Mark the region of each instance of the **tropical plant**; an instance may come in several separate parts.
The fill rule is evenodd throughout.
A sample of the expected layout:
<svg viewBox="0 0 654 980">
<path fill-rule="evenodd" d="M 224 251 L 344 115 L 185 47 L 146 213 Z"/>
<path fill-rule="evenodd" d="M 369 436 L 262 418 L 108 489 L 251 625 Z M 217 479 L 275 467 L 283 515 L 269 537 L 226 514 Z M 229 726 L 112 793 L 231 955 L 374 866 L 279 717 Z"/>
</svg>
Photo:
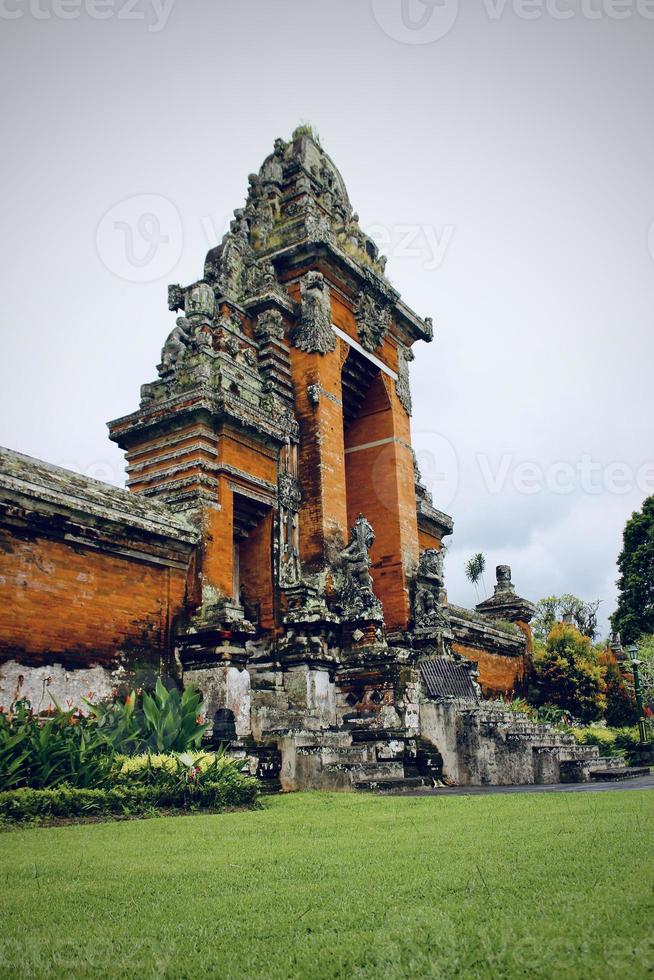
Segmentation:
<svg viewBox="0 0 654 980">
<path fill-rule="evenodd" d="M 182 752 L 199 747 L 202 737 L 209 726 L 200 715 L 202 695 L 191 688 L 185 688 L 181 694 L 176 687 L 167 688 L 158 677 L 153 694 L 133 691 L 124 700 L 118 699 L 97 704 L 87 703 L 89 710 L 97 722 L 99 728 L 109 740 L 117 751 L 128 753 L 159 752 Z"/>
<path fill-rule="evenodd" d="M 52 787 L 63 783 L 82 788 L 100 786 L 107 782 L 113 760 L 114 748 L 96 726 L 74 709 L 65 711 L 55 702 L 44 717 L 37 717 L 26 699 L 14 703 L 8 712 L 0 713 L 0 790 L 24 787 Z"/>
<path fill-rule="evenodd" d="M 486 559 L 483 553 L 479 552 L 472 556 L 465 565 L 465 574 L 469 581 L 474 585 L 477 596 L 479 599 L 479 582 L 481 581 L 485 592 L 486 590 L 483 574 L 486 566 Z"/>
<path fill-rule="evenodd" d="M 589 638 L 585 636 L 574 626 L 559 622 L 550 631 L 544 649 L 534 656 L 534 674 L 540 699 L 544 703 L 556 705 L 583 721 L 589 722 L 600 718 L 606 709 L 605 683 L 597 656 Z"/>
<path fill-rule="evenodd" d="M 618 583 L 618 603 L 616 611 L 611 618 L 613 630 L 620 633 L 624 644 L 634 643 L 641 635 L 654 633 L 654 495 L 644 501 L 640 512 L 634 512 L 626 524 L 623 535 L 623 547 L 618 559 L 619 576 Z"/>
<path fill-rule="evenodd" d="M 243 777 L 243 771 L 247 764 L 245 758 L 234 758 L 223 753 L 188 752 L 153 755 L 145 754 L 125 758 L 118 757 L 118 765 L 112 777 L 112 782 L 119 784 L 134 784 L 168 786 L 172 787 L 192 783 L 199 785 L 206 783 L 223 783 L 239 782 Z"/>
</svg>

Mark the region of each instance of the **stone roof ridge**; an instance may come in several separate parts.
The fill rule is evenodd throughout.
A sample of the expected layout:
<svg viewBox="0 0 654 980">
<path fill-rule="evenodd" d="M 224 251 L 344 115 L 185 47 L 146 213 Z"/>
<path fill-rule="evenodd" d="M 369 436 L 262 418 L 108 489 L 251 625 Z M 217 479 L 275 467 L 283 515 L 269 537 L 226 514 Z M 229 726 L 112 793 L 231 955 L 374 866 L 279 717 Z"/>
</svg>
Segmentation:
<svg viewBox="0 0 654 980">
<path fill-rule="evenodd" d="M 164 504 L 144 499 L 126 489 L 72 471 L 42 460 L 0 446 L 0 497 L 13 493 L 18 493 L 30 498 L 63 504 L 71 508 L 91 513 L 109 520 L 129 518 L 154 531 L 159 528 L 162 534 L 171 532 L 189 541 L 197 539 L 197 531 L 184 516 L 176 514 Z"/>
</svg>

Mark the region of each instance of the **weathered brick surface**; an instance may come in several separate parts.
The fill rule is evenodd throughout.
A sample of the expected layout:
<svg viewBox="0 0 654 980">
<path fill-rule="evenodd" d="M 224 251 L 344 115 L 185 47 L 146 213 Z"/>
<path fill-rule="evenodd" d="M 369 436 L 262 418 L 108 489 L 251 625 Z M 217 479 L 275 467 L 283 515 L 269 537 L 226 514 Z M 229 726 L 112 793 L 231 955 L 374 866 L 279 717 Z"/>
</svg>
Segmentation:
<svg viewBox="0 0 654 980">
<path fill-rule="evenodd" d="M 43 537 L 24 536 L 0 527 L 0 654 L 4 657 L 20 657 L 36 663 L 54 658 L 71 665 L 112 662 L 121 652 L 162 656 L 168 652 L 171 623 L 183 608 L 186 591 L 187 570 L 167 567 Z"/>
<path fill-rule="evenodd" d="M 523 678 L 525 667 L 525 657 L 506 657 L 483 650 L 467 647 L 455 642 L 453 646 L 453 650 L 478 664 L 479 674 L 479 682 L 485 695 L 492 696 L 510 694 Z"/>
</svg>

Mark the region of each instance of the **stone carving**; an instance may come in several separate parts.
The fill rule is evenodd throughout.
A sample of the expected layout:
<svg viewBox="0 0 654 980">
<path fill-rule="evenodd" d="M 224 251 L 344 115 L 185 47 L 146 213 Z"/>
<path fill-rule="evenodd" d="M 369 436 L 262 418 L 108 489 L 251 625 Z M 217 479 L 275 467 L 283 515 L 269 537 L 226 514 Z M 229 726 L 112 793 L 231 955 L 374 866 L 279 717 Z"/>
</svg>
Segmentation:
<svg viewBox="0 0 654 980">
<path fill-rule="evenodd" d="M 321 386 L 318 384 L 311 384 L 307 386 L 307 393 L 309 401 L 312 405 L 316 406 L 319 404 L 321 395 Z"/>
<path fill-rule="evenodd" d="M 170 284 L 168 287 L 168 307 L 170 311 L 175 312 L 184 309 L 185 302 L 184 295 L 184 291 L 179 284 Z"/>
<path fill-rule="evenodd" d="M 358 296 L 355 311 L 359 336 L 362 344 L 367 350 L 372 352 L 382 344 L 390 324 L 390 310 L 387 305 L 381 302 L 366 291 L 362 291 Z"/>
<path fill-rule="evenodd" d="M 176 325 L 170 333 L 162 349 L 160 370 L 161 374 L 175 373 L 188 347 L 191 338 L 192 324 L 190 320 L 184 317 L 179 317 L 176 321 Z"/>
<path fill-rule="evenodd" d="M 440 550 L 428 549 L 421 553 L 417 572 L 413 611 L 415 628 L 420 630 L 427 629 L 446 629 L 450 626 L 446 603 L 446 594 L 444 584 L 444 560 L 448 550 L 443 546 Z"/>
<path fill-rule="evenodd" d="M 299 482 L 289 472 L 283 472 L 279 474 L 278 485 L 278 494 L 280 506 L 286 509 L 295 510 L 299 510 L 302 500 L 301 488 Z"/>
<path fill-rule="evenodd" d="M 301 284 L 302 306 L 300 320 L 294 331 L 292 339 L 295 346 L 307 352 L 318 352 L 323 354 L 335 350 L 335 338 L 331 325 L 331 307 L 329 287 L 322 273 L 310 270 L 302 279 Z"/>
<path fill-rule="evenodd" d="M 215 297 L 212 287 L 206 283 L 202 282 L 198 282 L 187 291 L 184 306 L 187 317 L 193 317 L 200 316 L 212 318 L 215 310 Z"/>
<path fill-rule="evenodd" d="M 275 223 L 275 210 L 265 191 L 260 176 L 251 173 L 248 178 L 249 186 L 248 201 L 245 209 L 245 213 L 248 219 L 252 237 L 252 245 L 256 248 L 264 248 Z"/>
<path fill-rule="evenodd" d="M 258 315 L 255 330 L 255 336 L 257 340 L 264 343 L 273 340 L 281 340 L 284 335 L 284 324 L 283 319 L 279 311 L 275 310 L 267 310 Z"/>
<path fill-rule="evenodd" d="M 345 582 L 342 594 L 343 616 L 350 621 L 362 619 L 383 621 L 382 606 L 372 590 L 373 581 L 369 569 L 371 564 L 369 553 L 375 539 L 373 528 L 364 516 L 360 514 L 351 530 L 351 537 L 348 546 L 341 552 L 340 557 L 344 564 Z"/>
<path fill-rule="evenodd" d="M 237 301 L 242 298 L 244 292 L 248 263 L 252 261 L 252 251 L 250 245 L 249 223 L 245 212 L 242 208 L 234 211 L 234 218 L 230 225 L 230 232 L 224 237 L 220 252 L 219 267 L 217 271 L 217 279 L 219 288 L 223 294 Z"/>
<path fill-rule="evenodd" d="M 412 402 L 410 386 L 409 368 L 409 364 L 414 358 L 413 352 L 407 347 L 398 342 L 398 376 L 395 383 L 397 395 L 407 414 L 411 415 L 412 411 Z"/>
</svg>

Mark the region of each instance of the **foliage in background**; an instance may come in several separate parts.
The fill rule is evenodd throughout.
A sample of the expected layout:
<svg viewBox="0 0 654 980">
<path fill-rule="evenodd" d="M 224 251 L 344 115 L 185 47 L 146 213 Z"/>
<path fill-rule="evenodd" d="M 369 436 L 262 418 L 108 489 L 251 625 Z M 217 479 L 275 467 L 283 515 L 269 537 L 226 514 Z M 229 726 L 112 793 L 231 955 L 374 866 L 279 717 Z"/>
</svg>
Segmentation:
<svg viewBox="0 0 654 980">
<path fill-rule="evenodd" d="M 607 706 L 605 716 L 608 725 L 617 727 L 635 724 L 639 718 L 633 689 L 626 684 L 622 671 L 616 658 L 610 649 L 606 649 L 598 654 L 598 661 L 603 671 L 606 688 L 606 694 Z"/>
<path fill-rule="evenodd" d="M 544 648 L 535 654 L 533 666 L 539 701 L 544 704 L 553 704 L 569 712 L 586 723 L 600 718 L 606 710 L 607 705 L 605 692 L 606 688 L 598 658 L 589 638 L 572 625 L 558 623 L 551 629 Z"/>
<path fill-rule="evenodd" d="M 536 614 L 531 624 L 535 639 L 545 642 L 552 628 L 566 615 L 572 616 L 574 624 L 581 633 L 592 640 L 596 638 L 598 632 L 597 615 L 601 600 L 586 602 L 571 594 L 566 594 L 560 597 L 550 596 L 539 600 L 536 604 Z"/>
<path fill-rule="evenodd" d="M 199 747 L 202 737 L 209 726 L 200 715 L 202 695 L 191 688 L 185 688 L 181 695 L 176 686 L 168 689 L 158 677 L 154 693 L 132 691 L 123 702 L 119 699 L 95 705 L 87 702 L 87 707 L 101 730 L 117 751 L 124 753 L 165 752 L 183 752 Z"/>
<path fill-rule="evenodd" d="M 106 783 L 112 766 L 115 749 L 95 725 L 91 725 L 75 710 L 63 710 L 56 702 L 44 718 L 37 718 L 28 701 L 22 700 L 15 703 L 8 712 L 0 712 L 0 790 L 24 787 L 53 787 L 63 783 L 76 787 L 102 786 Z"/>
<path fill-rule="evenodd" d="M 654 633 L 654 495 L 644 501 L 641 512 L 634 512 L 626 524 L 623 535 L 623 548 L 618 559 L 619 576 L 618 583 L 618 603 L 616 612 L 611 616 L 613 630 L 620 633 L 624 644 L 634 643 L 641 635 Z"/>
</svg>

